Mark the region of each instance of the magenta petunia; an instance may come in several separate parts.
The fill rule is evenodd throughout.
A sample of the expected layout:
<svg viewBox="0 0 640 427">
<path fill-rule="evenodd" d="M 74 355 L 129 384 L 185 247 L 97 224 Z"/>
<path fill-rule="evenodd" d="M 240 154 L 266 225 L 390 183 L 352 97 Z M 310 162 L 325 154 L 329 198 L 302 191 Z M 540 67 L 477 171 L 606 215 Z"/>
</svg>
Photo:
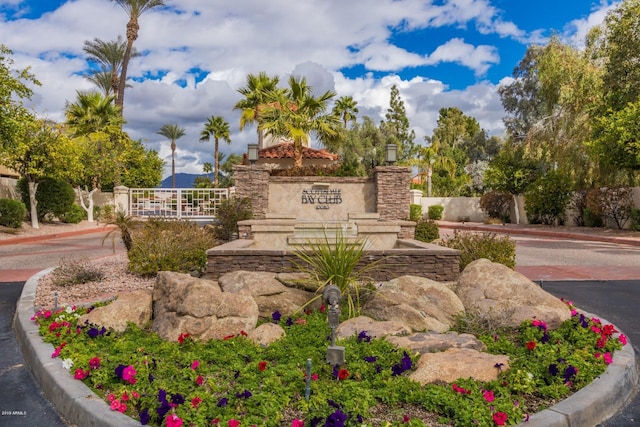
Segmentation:
<svg viewBox="0 0 640 427">
<path fill-rule="evenodd" d="M 192 362 L 191 367 L 192 370 L 196 370 L 199 366 L 200 362 L 197 359 Z"/>
<path fill-rule="evenodd" d="M 493 391 L 488 390 L 484 390 L 486 391 L 483 391 L 483 396 L 486 401 L 490 403 L 494 401 L 495 399 L 495 397 Z"/>
<path fill-rule="evenodd" d="M 171 414 L 166 417 L 166 427 L 181 427 L 183 423 L 183 420 L 175 414 Z"/>
</svg>

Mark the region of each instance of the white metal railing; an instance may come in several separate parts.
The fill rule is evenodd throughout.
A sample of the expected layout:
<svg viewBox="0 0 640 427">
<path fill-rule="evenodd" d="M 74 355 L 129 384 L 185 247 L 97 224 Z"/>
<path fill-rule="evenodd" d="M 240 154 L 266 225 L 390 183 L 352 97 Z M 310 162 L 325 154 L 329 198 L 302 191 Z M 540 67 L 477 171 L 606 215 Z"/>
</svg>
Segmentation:
<svg viewBox="0 0 640 427">
<path fill-rule="evenodd" d="M 230 192 L 228 188 L 178 188 L 170 189 L 148 188 L 130 188 L 129 193 L 129 215 L 143 217 L 158 216 L 182 219 L 210 219 L 215 218 L 218 206 L 222 200 L 228 198 Z"/>
</svg>

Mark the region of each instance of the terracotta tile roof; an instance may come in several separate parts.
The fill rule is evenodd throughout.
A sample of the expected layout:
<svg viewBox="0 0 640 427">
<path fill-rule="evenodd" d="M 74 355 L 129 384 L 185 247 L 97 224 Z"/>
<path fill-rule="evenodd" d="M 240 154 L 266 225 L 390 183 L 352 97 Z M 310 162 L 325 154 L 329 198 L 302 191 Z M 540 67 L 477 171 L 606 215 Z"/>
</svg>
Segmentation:
<svg viewBox="0 0 640 427">
<path fill-rule="evenodd" d="M 258 154 L 259 158 L 270 159 L 275 159 L 294 158 L 293 143 L 281 143 L 279 144 L 262 149 L 260 149 Z M 323 159 L 335 161 L 338 160 L 339 155 L 331 153 L 324 149 L 315 149 L 307 147 L 302 147 L 302 155 L 303 159 Z"/>
</svg>

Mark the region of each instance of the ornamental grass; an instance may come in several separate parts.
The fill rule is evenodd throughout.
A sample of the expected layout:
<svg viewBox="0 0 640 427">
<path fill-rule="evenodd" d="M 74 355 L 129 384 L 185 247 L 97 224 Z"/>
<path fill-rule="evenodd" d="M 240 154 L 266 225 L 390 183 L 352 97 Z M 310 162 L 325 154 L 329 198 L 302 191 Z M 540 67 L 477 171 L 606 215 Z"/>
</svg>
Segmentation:
<svg viewBox="0 0 640 427">
<path fill-rule="evenodd" d="M 287 335 L 268 347 L 257 346 L 242 333 L 201 343 L 184 333 L 171 342 L 162 341 L 154 332 L 130 324 L 126 332 L 117 333 L 88 324 L 77 324 L 78 317 L 91 309 L 69 307 L 58 311 L 40 310 L 33 317 L 44 340 L 55 347 L 52 357 L 60 360 L 74 378 L 84 383 L 107 403 L 110 410 L 122 412 L 144 425 L 173 427 L 190 426 L 294 426 L 491 426 L 514 425 L 590 383 L 611 363 L 614 352 L 626 343 L 626 337 L 596 318 L 590 318 L 573 310 L 573 317 L 552 331 L 543 321 L 527 320 L 517 329 L 493 331 L 479 336 L 490 352 L 510 355 L 510 370 L 497 365 L 498 379 L 490 382 L 461 379 L 452 384 L 420 384 L 410 379 L 419 355 L 392 345 L 384 339 L 371 338 L 366 330 L 335 343 L 345 347 L 346 362 L 345 366 L 330 366 L 325 361 L 331 333 L 324 310 L 303 312 L 293 317 L 282 316 L 277 312 L 268 320 L 284 327 Z"/>
</svg>

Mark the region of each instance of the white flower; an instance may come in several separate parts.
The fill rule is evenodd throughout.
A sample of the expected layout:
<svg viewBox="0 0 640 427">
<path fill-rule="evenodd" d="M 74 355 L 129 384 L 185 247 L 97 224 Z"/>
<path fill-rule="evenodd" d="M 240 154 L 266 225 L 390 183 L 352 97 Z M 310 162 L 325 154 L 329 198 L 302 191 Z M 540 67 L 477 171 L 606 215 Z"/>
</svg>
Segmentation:
<svg viewBox="0 0 640 427">
<path fill-rule="evenodd" d="M 67 306 L 65 310 L 67 314 L 68 313 L 69 314 L 73 313 L 74 310 L 73 307 L 69 306 Z"/>
<path fill-rule="evenodd" d="M 68 370 L 73 366 L 73 362 L 72 359 L 68 358 L 67 358 L 62 361 L 62 367 Z"/>
</svg>

